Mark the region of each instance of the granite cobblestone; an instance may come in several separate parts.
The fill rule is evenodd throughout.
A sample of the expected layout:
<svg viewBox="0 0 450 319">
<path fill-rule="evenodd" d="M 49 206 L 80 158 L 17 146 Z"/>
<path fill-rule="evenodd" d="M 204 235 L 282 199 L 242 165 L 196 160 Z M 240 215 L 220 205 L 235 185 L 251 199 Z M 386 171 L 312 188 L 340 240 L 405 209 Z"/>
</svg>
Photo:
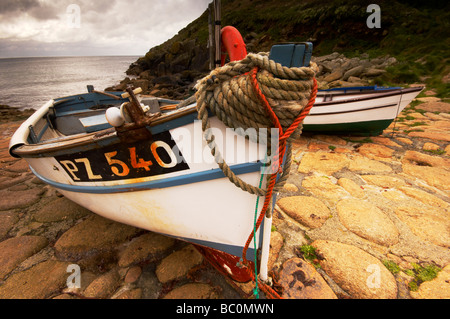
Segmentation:
<svg viewBox="0 0 450 319">
<path fill-rule="evenodd" d="M 293 164 L 288 182 L 280 193 L 275 207 L 270 262 L 271 273 L 284 298 L 377 298 L 400 299 L 449 298 L 450 230 L 450 104 L 436 99 L 420 104 L 421 113 L 408 108 L 399 116 L 407 119 L 392 125 L 380 136 L 365 138 L 305 134 L 294 143 Z M 248 298 L 254 285 L 233 283 L 219 275 L 190 244 L 104 219 L 70 201 L 53 189 L 34 178 L 25 161 L 10 158 L 7 151 L 8 141 L 20 122 L 0 124 L 0 242 L 0 298 L 55 298 L 59 299 L 82 298 L 130 299 L 183 298 Z M 419 284 L 417 289 L 409 288 L 414 280 L 412 270 L 430 266 L 441 269 L 436 278 Z M 72 272 L 67 271 L 69 265 L 79 265 L 81 273 L 81 287 L 69 288 Z M 423 122 L 422 129 L 411 130 L 409 125 L 419 120 Z M 401 271 L 391 271 L 394 263 Z"/>
</svg>

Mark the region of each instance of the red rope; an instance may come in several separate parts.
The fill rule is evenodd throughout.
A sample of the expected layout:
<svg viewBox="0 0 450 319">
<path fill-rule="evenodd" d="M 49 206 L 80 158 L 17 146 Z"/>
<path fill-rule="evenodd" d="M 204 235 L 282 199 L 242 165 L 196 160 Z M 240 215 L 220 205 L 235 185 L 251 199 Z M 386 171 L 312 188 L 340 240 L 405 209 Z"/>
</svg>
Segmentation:
<svg viewBox="0 0 450 319">
<path fill-rule="evenodd" d="M 268 112 L 273 124 L 279 131 L 279 146 L 275 155 L 273 156 L 274 160 L 273 167 L 281 167 L 280 163 L 282 163 L 286 148 L 286 141 L 304 119 L 309 113 L 315 102 L 317 91 L 317 82 L 315 78 L 313 78 L 313 86 L 310 98 L 308 103 L 299 115 L 288 128 L 284 132 L 279 120 L 260 88 L 256 77 L 259 68 L 255 67 L 249 74 L 251 82 L 256 94 Z M 252 231 L 244 247 L 242 255 L 244 265 L 248 264 L 246 257 L 247 251 L 254 234 L 260 226 L 263 220 L 270 203 L 278 172 L 271 174 L 268 184 L 263 207 L 256 223 L 256 227 Z M 282 298 L 270 287 L 261 282 L 261 289 L 271 298 Z M 256 280 L 252 270 L 248 269 L 251 273 L 252 278 Z"/>
</svg>

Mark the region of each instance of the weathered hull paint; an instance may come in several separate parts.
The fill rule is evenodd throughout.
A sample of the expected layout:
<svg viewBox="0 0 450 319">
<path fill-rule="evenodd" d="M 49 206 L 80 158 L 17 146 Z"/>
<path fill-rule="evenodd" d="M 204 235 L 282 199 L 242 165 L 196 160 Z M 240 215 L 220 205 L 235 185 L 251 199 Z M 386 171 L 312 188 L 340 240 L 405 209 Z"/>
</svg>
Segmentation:
<svg viewBox="0 0 450 319">
<path fill-rule="evenodd" d="M 69 149 L 66 150 L 67 156 L 25 158 L 36 176 L 48 184 L 58 189 L 63 195 L 82 206 L 108 219 L 163 234 L 222 251 L 240 257 L 245 243 L 253 228 L 254 215 L 257 196 L 244 191 L 232 184 L 223 174 L 215 162 L 206 143 L 198 131 L 200 123 L 193 123 L 168 131 L 173 138 L 182 134 L 195 138 L 184 145 L 177 142 L 182 155 L 187 161 L 184 169 L 171 171 L 163 174 L 139 177 L 105 180 L 105 173 L 99 170 L 99 166 L 106 165 L 105 169 L 120 175 L 125 171 L 121 166 L 126 166 L 129 171 L 133 169 L 131 164 L 121 157 L 119 162 L 111 162 L 111 159 L 119 161 L 118 153 L 108 159 L 104 154 L 110 154 L 114 144 L 83 152 L 73 152 Z M 212 124 L 224 134 L 231 134 L 239 152 L 229 152 L 224 139 L 216 139 L 218 147 L 233 171 L 243 180 L 252 185 L 258 185 L 261 177 L 261 165 L 260 160 L 264 159 L 265 148 L 236 134 L 232 131 L 225 133 L 226 128 L 220 121 L 213 119 Z M 151 159 L 154 163 L 147 168 L 152 169 L 158 165 L 173 164 L 167 155 L 163 162 L 159 163 L 147 153 L 137 154 L 133 153 L 134 165 L 142 165 L 136 169 L 143 173 Z M 254 252 L 252 243 L 247 256 L 252 260 Z M 257 247 L 261 247 L 260 231 L 257 232 Z M 197 149 L 203 150 L 198 154 L 194 154 Z M 148 161 L 136 161 L 141 157 Z M 103 156 L 103 164 L 98 164 Z M 128 145 L 129 150 L 134 148 Z"/>
<path fill-rule="evenodd" d="M 65 136 L 54 130 L 48 121 L 48 116 L 77 116 L 93 107 L 118 101 L 91 93 L 49 101 L 23 124 L 11 139 L 10 148 L 11 156 L 24 157 L 37 177 L 60 190 L 66 197 L 99 215 L 116 221 L 188 241 L 194 244 L 212 248 L 206 255 L 220 263 L 240 257 L 246 241 L 254 226 L 254 216 L 257 197 L 238 188 L 227 179 L 220 170 L 203 138 L 199 122 L 195 122 L 195 105 L 185 109 L 169 119 L 159 118 L 149 127 L 152 137 L 147 144 L 123 143 L 114 130 L 101 121 L 102 117 L 97 114 L 88 121 L 88 117 L 80 118 L 81 122 L 87 123 L 86 132 Z M 384 129 L 422 89 L 402 89 L 383 92 L 357 92 L 349 96 L 341 92 L 320 94 L 314 106 L 304 122 L 304 130 L 325 133 L 344 133 L 377 132 Z M 266 148 L 227 129 L 223 123 L 212 117 L 211 124 L 225 139 L 215 138 L 218 148 L 229 166 L 246 182 L 255 186 L 259 184 L 261 177 L 261 162 L 265 162 Z M 263 228 L 270 228 L 268 224 L 259 229 L 256 236 L 256 248 L 268 249 L 270 240 L 270 230 L 263 234 Z M 235 141 L 240 152 L 233 152 L 234 148 L 224 142 L 228 139 Z M 246 256 L 250 260 L 254 258 L 253 241 Z M 174 159 L 179 150 L 182 160 Z M 233 263 L 223 269 L 236 268 Z M 235 256 L 229 258 L 219 252 Z M 267 251 L 263 252 L 263 257 L 267 259 Z M 76 131 L 76 125 L 69 130 Z"/>
</svg>

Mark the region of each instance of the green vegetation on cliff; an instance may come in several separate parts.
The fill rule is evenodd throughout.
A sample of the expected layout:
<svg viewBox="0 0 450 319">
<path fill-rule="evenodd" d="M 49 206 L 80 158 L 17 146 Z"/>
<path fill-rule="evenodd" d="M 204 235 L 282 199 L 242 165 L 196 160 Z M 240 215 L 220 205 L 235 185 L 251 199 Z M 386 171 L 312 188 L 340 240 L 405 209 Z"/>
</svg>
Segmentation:
<svg viewBox="0 0 450 319">
<path fill-rule="evenodd" d="M 339 0 L 331 1 L 309 0 L 222 0 L 222 26 L 232 25 L 239 29 L 245 40 L 252 40 L 248 45 L 248 50 L 253 52 L 268 51 L 274 43 L 283 42 L 310 41 L 314 43 L 314 56 L 325 55 L 336 51 L 350 57 L 366 53 L 372 58 L 387 55 L 395 56 L 399 63 L 389 68 L 386 73 L 377 79 L 377 84 L 406 84 L 416 82 L 422 82 L 437 90 L 438 96 L 448 97 L 450 92 L 449 83 L 450 63 L 450 4 L 444 1 L 394 0 L 380 0 L 376 2 L 380 6 L 381 28 L 368 28 L 366 21 L 373 12 L 366 10 L 373 0 Z M 200 72 L 205 71 L 206 64 L 200 61 L 205 55 L 195 54 L 180 56 L 190 48 L 207 52 L 206 47 L 208 35 L 208 15 L 207 11 L 183 29 L 174 37 L 161 45 L 151 49 L 146 55 L 137 61 L 141 70 L 153 69 L 163 60 L 170 65 L 176 59 L 180 60 L 198 57 L 196 65 L 186 64 L 191 69 L 195 69 Z"/>
</svg>

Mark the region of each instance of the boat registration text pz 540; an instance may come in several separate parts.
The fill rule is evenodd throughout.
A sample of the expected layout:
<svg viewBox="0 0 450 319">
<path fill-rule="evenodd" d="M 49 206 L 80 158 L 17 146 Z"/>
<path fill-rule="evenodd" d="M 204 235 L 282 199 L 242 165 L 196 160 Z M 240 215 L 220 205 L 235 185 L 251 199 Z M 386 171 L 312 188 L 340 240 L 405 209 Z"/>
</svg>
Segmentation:
<svg viewBox="0 0 450 319">
<path fill-rule="evenodd" d="M 103 181 L 111 181 L 125 179 L 139 178 L 160 175 L 188 169 L 190 169 L 173 139 L 168 131 L 155 135 L 153 140 L 146 140 L 126 145 L 120 143 L 99 149 L 96 149 L 69 155 L 57 156 L 55 158 L 61 165 L 74 182 Z"/>
</svg>

